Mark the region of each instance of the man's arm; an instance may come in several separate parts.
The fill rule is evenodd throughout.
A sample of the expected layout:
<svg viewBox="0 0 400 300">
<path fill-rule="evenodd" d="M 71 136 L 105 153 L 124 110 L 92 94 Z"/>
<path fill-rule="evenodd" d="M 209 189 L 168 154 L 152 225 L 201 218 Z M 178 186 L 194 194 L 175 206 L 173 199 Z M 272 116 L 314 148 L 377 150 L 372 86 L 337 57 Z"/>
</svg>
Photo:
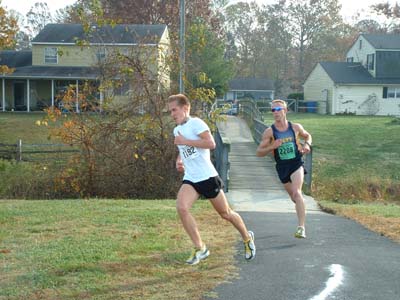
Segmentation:
<svg viewBox="0 0 400 300">
<path fill-rule="evenodd" d="M 298 133 L 299 136 L 304 140 L 303 153 L 309 153 L 311 150 L 312 141 L 312 137 L 310 133 L 304 129 L 302 125 L 297 123 L 295 129 Z"/>
<path fill-rule="evenodd" d="M 178 172 L 184 172 L 184 167 L 180 154 L 178 154 L 176 161 L 176 168 Z"/>
<path fill-rule="evenodd" d="M 275 140 L 273 141 L 272 131 L 271 127 L 270 127 L 265 130 L 263 134 L 262 139 L 256 151 L 256 156 L 261 157 L 265 156 L 269 153 L 273 151 L 275 149 L 280 146 L 281 142 L 280 140 Z"/>
<path fill-rule="evenodd" d="M 174 143 L 176 145 L 184 145 L 191 146 L 199 148 L 208 149 L 215 149 L 216 145 L 216 144 L 213 137 L 210 132 L 210 131 L 207 130 L 197 135 L 201 138 L 198 140 L 192 140 L 186 139 L 179 131 L 178 134 L 175 138 Z"/>
</svg>

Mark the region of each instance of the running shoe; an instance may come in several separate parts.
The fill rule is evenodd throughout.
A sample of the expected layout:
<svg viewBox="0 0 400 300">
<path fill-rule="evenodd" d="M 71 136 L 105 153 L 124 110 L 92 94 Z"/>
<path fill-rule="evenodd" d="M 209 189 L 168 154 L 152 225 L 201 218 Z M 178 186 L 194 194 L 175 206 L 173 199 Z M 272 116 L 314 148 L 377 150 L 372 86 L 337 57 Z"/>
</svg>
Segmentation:
<svg viewBox="0 0 400 300">
<path fill-rule="evenodd" d="M 250 240 L 249 240 L 246 242 L 244 242 L 245 252 L 245 258 L 246 260 L 250 260 L 254 258 L 256 254 L 256 247 L 254 241 L 254 234 L 252 231 L 248 231 L 248 232 L 250 236 Z"/>
<path fill-rule="evenodd" d="M 305 229 L 304 227 L 300 226 L 298 226 L 296 232 L 294 236 L 297 238 L 306 238 Z"/>
<path fill-rule="evenodd" d="M 192 254 L 190 256 L 186 261 L 186 263 L 190 265 L 194 265 L 198 264 L 201 260 L 206 259 L 209 255 L 210 253 L 206 246 L 204 245 L 202 249 L 195 248 L 192 250 Z"/>
</svg>

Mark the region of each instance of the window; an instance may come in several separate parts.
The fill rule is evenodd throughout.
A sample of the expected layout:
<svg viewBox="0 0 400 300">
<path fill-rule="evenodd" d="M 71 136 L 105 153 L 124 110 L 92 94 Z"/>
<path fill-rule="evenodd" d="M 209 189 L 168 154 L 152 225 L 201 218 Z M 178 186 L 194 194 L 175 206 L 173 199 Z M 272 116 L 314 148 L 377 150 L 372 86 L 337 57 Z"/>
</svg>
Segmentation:
<svg viewBox="0 0 400 300">
<path fill-rule="evenodd" d="M 360 38 L 359 43 L 359 48 L 361 51 L 362 47 L 362 41 Z"/>
<path fill-rule="evenodd" d="M 374 70 L 374 54 L 368 54 L 367 57 L 367 69 L 370 70 Z"/>
<path fill-rule="evenodd" d="M 352 57 L 347 57 L 346 61 L 350 63 L 353 63 L 354 62 L 354 58 Z"/>
<path fill-rule="evenodd" d="M 383 98 L 400 99 L 400 86 L 396 87 L 384 87 L 383 90 Z"/>
<path fill-rule="evenodd" d="M 53 47 L 46 47 L 44 52 L 45 56 L 45 63 L 56 64 L 58 63 L 58 52 L 57 48 Z"/>
</svg>

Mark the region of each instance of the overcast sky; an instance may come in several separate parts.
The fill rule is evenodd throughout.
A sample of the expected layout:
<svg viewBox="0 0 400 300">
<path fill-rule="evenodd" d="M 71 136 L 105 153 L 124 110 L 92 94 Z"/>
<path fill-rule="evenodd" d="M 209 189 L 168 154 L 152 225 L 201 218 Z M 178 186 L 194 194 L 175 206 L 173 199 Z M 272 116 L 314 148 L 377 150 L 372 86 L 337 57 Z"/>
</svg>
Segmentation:
<svg viewBox="0 0 400 300">
<path fill-rule="evenodd" d="M 396 0 L 343 0 L 339 0 L 339 2 L 342 6 L 342 14 L 345 19 L 350 21 L 350 18 L 357 13 L 359 13 L 364 17 L 372 16 L 371 15 L 369 7 L 374 4 L 388 2 L 392 4 L 396 3 Z M 277 3 L 279 0 L 256 0 L 257 3 L 262 4 L 266 4 Z M 244 0 L 231 0 L 232 3 L 243 1 Z M 398 1 L 400 5 L 400 0 Z"/>
<path fill-rule="evenodd" d="M 50 10 L 53 12 L 68 5 L 72 4 L 77 0 L 12 0 L 2 0 L 1 2 L 3 7 L 7 7 L 7 10 L 13 9 L 19 12 L 25 16 L 32 6 L 37 2 L 46 2 Z M 385 2 L 389 2 L 392 4 L 396 3 L 396 0 L 362 0 L 358 1 L 352 0 L 338 0 L 342 5 L 342 13 L 347 19 L 354 15 L 356 12 L 360 12 L 364 16 L 369 16 L 369 6 L 373 4 Z M 260 4 L 268 4 L 275 3 L 279 0 L 255 0 Z M 244 0 L 231 0 L 231 3 L 239 2 Z M 249 3 L 252 0 L 248 0 Z M 193 0 L 186 0 L 191 1 Z"/>
<path fill-rule="evenodd" d="M 49 8 L 52 13 L 61 8 L 63 8 L 76 2 L 76 0 L 21 0 L 2 0 L 1 2 L 2 6 L 7 8 L 7 10 L 13 9 L 25 16 L 30 9 L 35 3 L 40 2 L 46 2 Z"/>
</svg>

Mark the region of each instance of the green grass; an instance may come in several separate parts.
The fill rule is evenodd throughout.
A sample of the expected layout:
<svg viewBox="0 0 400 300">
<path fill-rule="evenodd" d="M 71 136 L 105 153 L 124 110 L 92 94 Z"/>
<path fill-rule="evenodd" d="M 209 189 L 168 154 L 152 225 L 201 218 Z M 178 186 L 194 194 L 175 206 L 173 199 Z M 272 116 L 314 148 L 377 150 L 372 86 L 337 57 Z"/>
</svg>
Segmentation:
<svg viewBox="0 0 400 300">
<path fill-rule="evenodd" d="M 183 263 L 191 246 L 176 214 L 175 201 L 169 200 L 157 201 L 121 200 L 19 201 L 0 200 L 0 299 L 164 299 L 165 294 L 174 299 L 198 299 L 204 291 L 212 288 L 229 272 L 233 272 L 233 267 L 227 268 L 224 261 L 210 258 L 207 262 L 198 267 L 190 268 Z M 208 240 L 216 258 L 223 256 L 219 251 L 226 251 L 226 246 L 231 246 L 238 240 L 232 233 L 232 227 L 215 222 L 220 222 L 208 202 L 199 202 L 193 211 L 202 227 L 204 238 Z M 228 250 L 227 260 L 232 259 L 233 255 L 232 251 Z M 219 229 L 217 234 L 214 229 L 217 224 Z"/>
<path fill-rule="evenodd" d="M 49 135 L 50 132 L 46 126 L 38 126 L 34 123 L 39 120 L 42 120 L 46 113 L 34 112 L 36 113 L 17 113 L 8 112 L 4 113 L 0 113 L 0 143 L 15 144 L 21 138 L 23 143 L 51 143 Z"/>
</svg>

